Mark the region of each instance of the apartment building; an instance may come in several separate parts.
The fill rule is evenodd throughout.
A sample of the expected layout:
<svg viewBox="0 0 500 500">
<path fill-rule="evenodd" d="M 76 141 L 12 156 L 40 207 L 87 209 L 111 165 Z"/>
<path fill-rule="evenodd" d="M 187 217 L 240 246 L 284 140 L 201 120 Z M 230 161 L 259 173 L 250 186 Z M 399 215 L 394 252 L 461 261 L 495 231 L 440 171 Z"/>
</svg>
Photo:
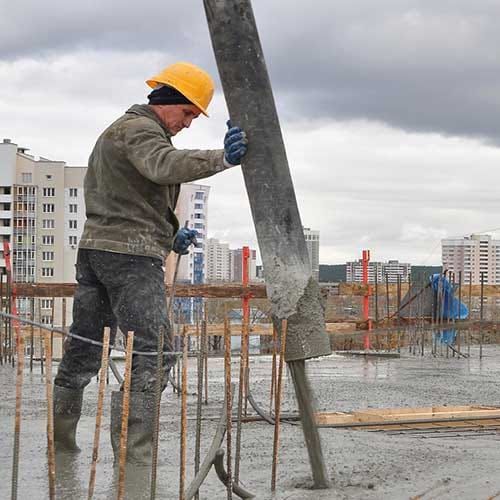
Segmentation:
<svg viewBox="0 0 500 500">
<path fill-rule="evenodd" d="M 221 243 L 217 238 L 208 238 L 206 246 L 206 280 L 208 283 L 215 282 L 227 282 L 231 281 L 231 251 L 228 243 Z"/>
<path fill-rule="evenodd" d="M 495 285 L 500 284 L 500 240 L 494 240 L 490 235 L 478 234 L 474 234 L 460 238 L 450 238 L 442 240 L 442 258 L 443 270 L 447 270 L 454 273 L 458 279 L 459 272 L 462 272 L 462 277 L 463 283 L 479 284 L 481 281 L 481 273 L 483 273 L 484 284 L 488 284 Z"/>
<path fill-rule="evenodd" d="M 190 246 L 188 255 L 183 255 L 180 260 L 177 277 L 177 282 L 197 284 L 205 282 L 207 270 L 206 259 L 208 216 L 208 201 L 210 190 L 210 186 L 192 183 L 187 183 L 182 185 L 175 212 L 181 226 L 186 226 L 197 231 L 197 246 Z M 175 309 L 182 317 L 182 321 L 188 322 L 195 321 L 201 310 L 202 298 L 186 298 L 184 299 L 176 299 L 176 305 Z M 167 283 L 172 283 L 176 265 L 176 255 L 173 252 L 167 260 L 165 278 Z"/>
<path fill-rule="evenodd" d="M 319 280 L 319 255 L 320 235 L 319 231 L 304 227 L 303 230 L 308 252 L 312 275 L 316 280 Z"/>
<path fill-rule="evenodd" d="M 399 276 L 402 282 L 406 282 L 410 279 L 411 273 L 411 263 L 402 263 L 397 260 L 390 260 L 386 262 L 380 262 L 370 261 L 368 267 L 368 283 L 375 283 L 375 278 L 380 283 L 385 282 L 387 279 L 389 283 L 397 283 Z M 362 281 L 363 272 L 362 259 L 355 261 L 346 262 L 346 281 L 361 283 Z"/>
<path fill-rule="evenodd" d="M 82 232 L 85 219 L 85 209 L 83 193 L 83 182 L 87 167 L 72 167 L 61 161 L 54 161 L 42 157 L 36 158 L 28 153 L 28 149 L 16 145 L 8 139 L 4 139 L 0 146 L 0 235 L 9 242 L 11 248 L 13 279 L 17 282 L 66 283 L 75 281 L 75 264 L 78 243 Z M 52 311 L 52 299 L 48 298 L 41 301 L 39 316 L 43 323 L 61 324 L 61 310 Z M 27 301 L 19 301 L 20 313 L 29 314 Z M 5 271 L 5 262 L 2 249 L 0 263 L 1 271 Z M 68 313 L 67 322 L 71 321 L 71 300 L 67 307 Z"/>
</svg>

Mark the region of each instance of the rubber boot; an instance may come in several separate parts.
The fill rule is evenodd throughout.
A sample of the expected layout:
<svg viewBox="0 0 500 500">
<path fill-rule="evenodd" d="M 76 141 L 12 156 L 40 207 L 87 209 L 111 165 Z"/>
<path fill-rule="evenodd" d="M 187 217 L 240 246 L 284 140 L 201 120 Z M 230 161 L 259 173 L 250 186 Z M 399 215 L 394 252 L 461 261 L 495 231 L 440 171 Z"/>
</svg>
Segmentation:
<svg viewBox="0 0 500 500">
<path fill-rule="evenodd" d="M 127 463 L 137 465 L 151 465 L 152 459 L 152 448 L 154 421 L 154 413 L 155 399 L 153 393 L 135 392 L 130 392 L 127 450 Z M 115 459 L 115 464 L 119 463 L 120 440 L 122 416 L 122 406 L 123 392 L 117 391 L 112 393 L 111 400 L 111 441 Z"/>
<path fill-rule="evenodd" d="M 69 389 L 58 385 L 54 385 L 53 394 L 54 432 L 54 439 L 56 451 L 60 451 L 79 452 L 80 450 L 76 443 L 76 433 L 77 425 L 81 414 L 83 395 L 83 390 Z"/>
</svg>

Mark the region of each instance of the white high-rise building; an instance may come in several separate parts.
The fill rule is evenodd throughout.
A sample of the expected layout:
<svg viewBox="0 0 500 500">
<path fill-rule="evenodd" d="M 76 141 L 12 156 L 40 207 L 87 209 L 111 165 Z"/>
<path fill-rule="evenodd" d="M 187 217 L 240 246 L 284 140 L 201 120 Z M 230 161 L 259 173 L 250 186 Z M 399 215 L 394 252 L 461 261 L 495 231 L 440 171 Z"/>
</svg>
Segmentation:
<svg viewBox="0 0 500 500">
<path fill-rule="evenodd" d="M 474 234 L 461 238 L 450 238 L 442 240 L 442 259 L 443 269 L 454 273 L 457 281 L 460 270 L 462 273 L 462 283 L 468 283 L 479 284 L 481 280 L 481 273 L 483 273 L 484 284 L 488 284 L 495 285 L 500 284 L 500 240 L 493 240 L 490 235 L 485 235 Z"/>
<path fill-rule="evenodd" d="M 82 232 L 85 219 L 85 207 L 83 193 L 83 182 L 87 167 L 72 167 L 61 161 L 54 161 L 41 157 L 37 159 L 28 153 L 26 148 L 20 147 L 5 138 L 0 145 L 0 236 L 9 242 L 11 250 L 13 278 L 15 282 L 68 283 L 75 282 L 75 267 L 78 243 Z M 51 299 L 43 299 L 41 303 L 40 320 L 44 323 L 52 323 Z M 5 261 L 2 247 L 0 253 L 0 271 L 5 273 Z M 54 313 L 54 323 L 60 325 L 61 312 L 56 309 Z M 25 301 L 19 301 L 20 313 L 27 313 Z M 71 301 L 68 302 L 67 325 L 71 319 Z"/>
<path fill-rule="evenodd" d="M 411 264 L 407 263 L 402 263 L 397 260 L 390 260 L 387 262 L 380 262 L 370 261 L 368 265 L 368 283 L 375 283 L 375 275 L 379 284 L 380 283 L 385 282 L 387 278 L 389 283 L 396 283 L 399 275 L 402 282 L 408 282 L 411 274 Z M 346 281 L 351 282 L 362 283 L 363 270 L 362 259 L 355 261 L 346 262 Z"/>
<path fill-rule="evenodd" d="M 189 254 L 182 256 L 180 263 L 177 280 L 190 283 L 201 283 L 205 282 L 206 272 L 206 241 L 208 217 L 208 200 L 210 188 L 209 186 L 192 183 L 182 184 L 175 212 L 181 227 L 187 223 L 188 227 L 197 231 L 198 235 L 197 237 L 198 245 L 189 247 Z"/>
<path fill-rule="evenodd" d="M 319 255 L 320 235 L 319 231 L 304 227 L 303 230 L 309 255 L 309 259 L 311 267 L 312 275 L 316 280 L 319 280 Z"/>
<path fill-rule="evenodd" d="M 207 239 L 206 252 L 206 263 L 207 271 L 206 278 L 207 282 L 227 282 L 231 281 L 231 251 L 228 243 L 221 243 L 218 239 L 212 238 Z"/>
</svg>

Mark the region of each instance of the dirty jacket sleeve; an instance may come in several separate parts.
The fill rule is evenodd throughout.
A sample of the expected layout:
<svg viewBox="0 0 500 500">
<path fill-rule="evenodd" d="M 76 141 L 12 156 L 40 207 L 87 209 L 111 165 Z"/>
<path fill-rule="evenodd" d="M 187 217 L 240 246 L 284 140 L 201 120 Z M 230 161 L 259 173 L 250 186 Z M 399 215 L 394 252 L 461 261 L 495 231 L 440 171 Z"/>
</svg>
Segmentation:
<svg viewBox="0 0 500 500">
<path fill-rule="evenodd" d="M 156 184 L 163 185 L 180 184 L 208 177 L 224 170 L 223 160 L 224 150 L 179 150 L 175 149 L 159 125 L 144 117 L 139 117 L 129 121 L 124 137 L 125 147 L 128 158 L 136 169 L 145 177 Z"/>
</svg>

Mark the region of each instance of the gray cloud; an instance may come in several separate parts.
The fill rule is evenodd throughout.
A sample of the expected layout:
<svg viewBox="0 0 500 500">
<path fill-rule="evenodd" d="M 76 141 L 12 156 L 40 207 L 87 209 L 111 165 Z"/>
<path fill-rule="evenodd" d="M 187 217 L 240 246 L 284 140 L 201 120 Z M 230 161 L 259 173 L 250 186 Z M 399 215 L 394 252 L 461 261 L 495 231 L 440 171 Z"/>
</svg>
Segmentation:
<svg viewBox="0 0 500 500">
<path fill-rule="evenodd" d="M 408 130 L 477 137 L 498 143 L 500 135 L 500 59 L 498 52 L 500 36 L 496 21 L 500 18 L 500 3 L 492 1 L 472 2 L 468 0 L 413 1 L 409 0 L 360 0 L 356 2 L 313 0 L 307 3 L 291 0 L 285 3 L 255 0 L 254 8 L 268 64 L 281 112 L 292 120 L 300 116 L 336 120 L 364 118 L 383 122 Z M 216 72 L 201 0 L 166 3 L 156 0 L 144 4 L 128 1 L 89 2 L 71 3 L 55 0 L 48 5 L 31 0 L 10 5 L 3 13 L 0 23 L 0 56 L 5 59 L 86 49 L 122 51 L 156 51 L 197 62 Z"/>
</svg>

